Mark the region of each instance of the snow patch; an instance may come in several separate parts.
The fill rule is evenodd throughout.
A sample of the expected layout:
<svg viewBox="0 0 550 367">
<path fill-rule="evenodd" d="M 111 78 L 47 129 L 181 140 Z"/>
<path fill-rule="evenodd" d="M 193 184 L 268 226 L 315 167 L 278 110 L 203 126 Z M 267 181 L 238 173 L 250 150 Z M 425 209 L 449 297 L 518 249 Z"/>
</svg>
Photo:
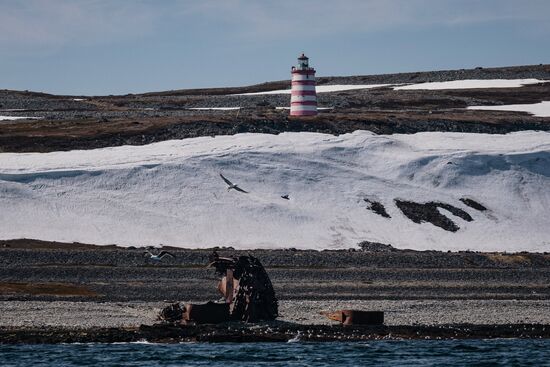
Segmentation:
<svg viewBox="0 0 550 367">
<path fill-rule="evenodd" d="M 399 248 L 450 250 L 550 251 L 550 133 L 533 131 L 499 135 L 427 132 L 410 135 L 377 135 L 363 130 L 338 136 L 317 133 L 245 134 L 166 141 L 143 146 L 125 146 L 83 151 L 43 153 L 0 153 L 0 239 L 31 238 L 60 241 L 144 246 L 159 244 L 193 247 L 232 246 L 236 248 L 268 248 L 289 247 L 318 249 L 351 247 L 364 240 L 391 244 Z M 448 232 L 429 223 L 412 223 L 395 205 L 394 198 L 418 202 L 441 201 L 466 210 L 474 219 L 468 222 L 445 212 L 460 228 L 456 233 Z M 391 218 L 385 218 L 369 210 L 364 198 L 374 197 L 384 205 Z M 470 208 L 459 200 L 468 196 L 489 209 L 483 212 Z M 219 172 L 250 194 L 226 189 Z M 287 193 L 290 200 L 281 199 Z"/>
<path fill-rule="evenodd" d="M 538 117 L 550 117 L 550 101 L 543 101 L 543 102 L 531 104 L 500 105 L 498 106 L 471 106 L 467 107 L 468 109 L 479 110 L 509 111 L 513 111 L 526 112 Z"/>
<path fill-rule="evenodd" d="M 323 93 L 344 91 L 362 89 L 369 89 L 387 87 L 393 87 L 394 90 L 432 90 L 455 89 L 495 88 L 507 88 L 520 87 L 525 85 L 549 82 L 547 80 L 531 79 L 491 79 L 487 80 L 459 80 L 440 82 L 429 82 L 409 85 L 395 84 L 374 84 L 352 85 L 316 85 L 316 93 Z M 234 95 L 259 95 L 282 94 L 290 94 L 292 89 L 281 89 L 281 90 L 236 94 Z"/>
<path fill-rule="evenodd" d="M 330 110 L 334 109 L 334 107 L 317 107 L 317 110 Z M 290 110 L 290 107 L 274 107 L 278 110 Z"/>
<path fill-rule="evenodd" d="M 409 85 L 394 87 L 393 90 L 433 90 L 456 89 L 465 89 L 488 88 L 509 88 L 520 87 L 525 85 L 543 83 L 547 82 L 546 80 L 530 79 L 513 79 L 509 80 L 503 79 L 491 79 L 489 80 L 459 80 L 440 82 L 429 82 Z"/>
<path fill-rule="evenodd" d="M 0 121 L 7 120 L 12 120 L 29 119 L 41 119 L 41 117 L 35 117 L 17 116 L 4 116 L 0 115 Z"/>
<path fill-rule="evenodd" d="M 219 110 L 223 111 L 228 110 L 238 110 L 242 107 L 198 107 L 194 108 L 188 108 L 188 110 Z"/>
<path fill-rule="evenodd" d="M 316 85 L 316 92 L 319 93 L 337 92 L 342 91 L 362 89 L 369 89 L 385 87 L 392 86 L 396 84 L 367 84 L 365 85 Z M 290 94 L 292 89 L 280 89 L 282 90 L 277 90 L 261 92 L 248 93 L 236 94 L 237 95 L 258 95 L 281 94 Z"/>
</svg>

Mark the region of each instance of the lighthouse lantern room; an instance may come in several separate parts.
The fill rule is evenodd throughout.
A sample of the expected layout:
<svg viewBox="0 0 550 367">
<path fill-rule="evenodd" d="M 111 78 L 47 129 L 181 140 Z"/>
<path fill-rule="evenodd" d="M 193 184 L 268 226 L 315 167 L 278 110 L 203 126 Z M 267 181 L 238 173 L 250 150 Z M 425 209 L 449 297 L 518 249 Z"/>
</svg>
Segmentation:
<svg viewBox="0 0 550 367">
<path fill-rule="evenodd" d="M 309 58 L 302 53 L 300 57 L 298 57 L 298 67 L 292 67 L 291 73 L 292 77 L 291 86 L 291 99 L 290 116 L 313 116 L 317 115 L 317 104 L 315 84 L 315 69 L 310 67 L 309 66 Z"/>
</svg>

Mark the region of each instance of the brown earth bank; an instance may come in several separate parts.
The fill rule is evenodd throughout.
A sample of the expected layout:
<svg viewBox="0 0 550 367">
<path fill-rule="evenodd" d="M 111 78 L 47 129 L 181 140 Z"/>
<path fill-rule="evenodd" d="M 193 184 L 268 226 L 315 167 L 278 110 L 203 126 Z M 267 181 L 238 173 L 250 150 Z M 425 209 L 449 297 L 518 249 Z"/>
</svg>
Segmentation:
<svg viewBox="0 0 550 367">
<path fill-rule="evenodd" d="M 129 144 L 138 145 L 167 140 L 204 136 L 227 135 L 249 132 L 278 134 L 287 131 L 319 132 L 338 135 L 361 129 L 381 134 L 410 133 L 425 131 L 443 131 L 489 133 L 505 133 L 522 130 L 550 130 L 550 118 L 538 118 L 525 113 L 465 110 L 466 106 L 535 103 L 548 99 L 550 95 L 550 82 L 514 88 L 472 89 L 462 90 L 394 90 L 388 87 L 372 89 L 322 93 L 318 97 L 320 107 L 330 107 L 315 118 L 289 118 L 288 111 L 275 109 L 289 105 L 290 95 L 239 95 L 235 94 L 287 88 L 290 81 L 280 81 L 245 87 L 180 90 L 154 93 L 88 97 L 58 96 L 41 93 L 0 90 L 0 114 L 41 118 L 37 120 L 0 121 L 0 152 L 46 152 L 58 150 L 88 149 Z M 318 84 L 393 84 L 464 79 L 500 79 L 535 78 L 550 81 L 550 65 L 378 75 L 372 76 L 328 77 L 319 78 Z M 192 108 L 212 108 L 217 107 L 240 107 L 240 110 L 222 111 L 189 110 Z"/>
</svg>

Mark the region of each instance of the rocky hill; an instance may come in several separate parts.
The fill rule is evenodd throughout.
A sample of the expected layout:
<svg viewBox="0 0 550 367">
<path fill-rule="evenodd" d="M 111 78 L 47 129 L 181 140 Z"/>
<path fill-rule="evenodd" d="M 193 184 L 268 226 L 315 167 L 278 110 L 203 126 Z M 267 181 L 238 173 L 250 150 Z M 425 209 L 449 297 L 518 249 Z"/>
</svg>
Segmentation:
<svg viewBox="0 0 550 367">
<path fill-rule="evenodd" d="M 384 84 L 374 89 L 358 89 L 319 93 L 319 106 L 327 108 L 316 118 L 289 118 L 287 110 L 277 109 L 289 105 L 289 94 L 269 94 L 241 95 L 288 88 L 290 81 L 279 81 L 244 87 L 178 90 L 162 92 L 116 96 L 57 96 L 42 93 L 0 90 L 0 115 L 35 118 L 0 122 L 0 152 L 43 152 L 59 150 L 84 149 L 124 145 L 140 145 L 164 140 L 217 135 L 228 135 L 245 132 L 259 132 L 275 134 L 286 131 L 303 131 L 342 134 L 361 129 L 383 134 L 429 131 L 448 131 L 490 133 L 503 133 L 522 130 L 550 130 L 549 117 L 537 117 L 521 112 L 507 112 L 467 110 L 467 106 L 486 106 L 535 103 L 547 100 L 550 93 L 550 84 L 541 81 L 550 80 L 550 65 L 407 73 L 365 76 L 323 77 L 318 79 L 319 86 Z M 539 79 L 541 83 L 528 84 L 520 87 L 428 90 L 395 90 L 394 85 L 429 82 L 440 82 L 465 79 L 489 80 L 496 79 Z"/>
</svg>

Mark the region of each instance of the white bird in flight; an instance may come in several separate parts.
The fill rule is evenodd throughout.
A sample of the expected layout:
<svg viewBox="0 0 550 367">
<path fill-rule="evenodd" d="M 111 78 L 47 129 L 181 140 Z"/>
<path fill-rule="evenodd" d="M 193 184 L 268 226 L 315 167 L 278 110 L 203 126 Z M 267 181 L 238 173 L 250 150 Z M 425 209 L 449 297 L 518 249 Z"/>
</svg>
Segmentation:
<svg viewBox="0 0 550 367">
<path fill-rule="evenodd" d="M 156 261 L 160 261 L 164 258 L 162 257 L 168 256 L 174 258 L 176 257 L 172 254 L 164 250 L 157 254 L 156 255 L 152 253 L 148 250 L 147 249 L 145 253 L 144 251 L 144 255 L 148 255 L 147 254 L 151 257 L 149 258 Z"/>
<path fill-rule="evenodd" d="M 248 192 L 242 189 L 236 184 L 234 184 L 226 178 L 220 173 L 220 176 L 228 186 L 227 190 L 235 189 L 236 190 L 243 193 L 248 193 Z"/>
</svg>

